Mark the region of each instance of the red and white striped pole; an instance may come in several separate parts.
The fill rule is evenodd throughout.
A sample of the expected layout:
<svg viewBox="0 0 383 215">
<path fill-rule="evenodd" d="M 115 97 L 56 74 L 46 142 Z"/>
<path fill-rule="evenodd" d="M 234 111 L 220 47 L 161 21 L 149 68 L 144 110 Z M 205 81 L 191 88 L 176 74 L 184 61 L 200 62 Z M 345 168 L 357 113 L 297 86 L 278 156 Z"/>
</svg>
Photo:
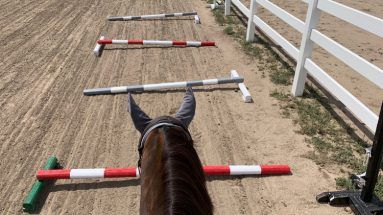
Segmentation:
<svg viewBox="0 0 383 215">
<path fill-rule="evenodd" d="M 139 173 L 138 168 L 132 167 L 130 168 L 107 168 L 85 169 L 66 169 L 44 170 L 39 170 L 36 175 L 38 180 L 46 180 L 69 179 L 81 179 L 104 178 L 110 178 L 133 177 L 139 177 Z M 291 174 L 290 167 L 286 165 L 228 165 L 224 166 L 203 166 L 204 171 L 207 176 L 216 175 L 284 175 Z"/>
<path fill-rule="evenodd" d="M 138 45 L 136 44 L 143 45 L 155 45 L 174 46 L 215 46 L 215 42 L 209 41 L 171 41 L 151 40 L 125 40 L 105 39 L 100 39 L 96 41 L 99 44 L 121 44 Z"/>
<path fill-rule="evenodd" d="M 123 40 L 109 39 L 102 37 L 100 37 L 100 38 L 97 42 L 96 46 L 94 50 L 94 54 L 99 57 L 103 49 L 106 44 L 117 44 L 138 45 L 153 45 L 172 46 L 190 46 L 194 47 L 211 46 L 215 46 L 215 42 L 211 41 L 172 41 L 152 40 L 131 40 L 133 39 L 127 40 Z"/>
</svg>

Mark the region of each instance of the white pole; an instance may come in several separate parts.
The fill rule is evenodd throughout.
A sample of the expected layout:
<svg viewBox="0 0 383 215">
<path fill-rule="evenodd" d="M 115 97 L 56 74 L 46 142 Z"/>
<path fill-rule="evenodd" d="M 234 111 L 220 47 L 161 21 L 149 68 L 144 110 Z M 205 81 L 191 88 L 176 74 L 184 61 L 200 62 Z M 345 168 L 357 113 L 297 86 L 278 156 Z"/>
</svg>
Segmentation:
<svg viewBox="0 0 383 215">
<path fill-rule="evenodd" d="M 97 43 L 93 51 L 94 55 L 98 57 L 99 55 L 100 57 L 100 50 L 101 50 L 103 46 L 104 45 L 100 44 Z M 100 39 L 101 40 L 105 38 L 104 36 L 101 36 Z"/>
<path fill-rule="evenodd" d="M 249 42 L 253 42 L 254 40 L 255 26 L 254 19 L 254 15 L 256 14 L 258 2 L 257 4 L 256 0 L 251 0 L 250 11 L 250 15 L 248 19 L 247 31 L 246 36 L 246 41 Z"/>
<path fill-rule="evenodd" d="M 196 11 L 195 13 L 194 11 L 192 12 L 175 13 L 159 14 L 155 14 L 136 16 L 111 16 L 107 18 L 110 21 L 120 21 L 137 20 L 143 20 L 147 19 L 164 18 L 170 17 L 189 16 L 193 16 L 198 15 Z"/>
<path fill-rule="evenodd" d="M 212 3 L 211 7 L 212 10 L 216 9 L 217 4 L 216 0 L 213 0 L 213 5 Z"/>
<path fill-rule="evenodd" d="M 61 169 L 41 170 L 37 171 L 36 176 L 38 180 L 46 180 L 69 179 L 83 179 L 106 178 L 111 178 L 134 177 L 140 177 L 140 173 L 138 168 L 134 167 L 130 167 L 126 168 L 106 168 L 84 169 Z M 291 168 L 287 165 L 223 165 L 221 166 L 203 166 L 203 170 L 205 175 L 209 176 L 220 175 L 291 175 Z"/>
<path fill-rule="evenodd" d="M 123 86 L 103 88 L 87 89 L 83 90 L 84 95 L 90 96 L 95 95 L 117 94 L 117 93 L 140 92 L 153 90 L 157 90 L 169 88 L 179 88 L 199 86 L 210 85 L 224 84 L 233 83 L 241 83 L 245 80 L 241 77 L 223 77 L 225 78 L 220 78 L 201 80 L 189 81 L 177 82 L 173 82 L 154 84 L 139 85 Z"/>
<path fill-rule="evenodd" d="M 252 102 L 252 98 L 250 93 L 247 89 L 244 83 L 238 83 L 238 87 L 239 87 L 242 93 L 242 97 L 245 103 L 249 103 Z M 236 70 L 231 70 L 231 77 L 234 78 L 241 77 L 238 74 Z"/>
<path fill-rule="evenodd" d="M 301 96 L 303 93 L 307 76 L 307 72 L 305 68 L 304 69 L 306 59 L 311 57 L 314 42 L 310 39 L 311 35 L 312 29 L 314 29 L 319 21 L 320 17 L 320 13 L 321 11 L 317 8 L 318 0 L 311 0 L 309 3 L 306 19 L 305 26 L 302 37 L 300 49 L 299 54 L 297 61 L 297 65 L 294 78 L 292 89 L 292 96 Z"/>
</svg>

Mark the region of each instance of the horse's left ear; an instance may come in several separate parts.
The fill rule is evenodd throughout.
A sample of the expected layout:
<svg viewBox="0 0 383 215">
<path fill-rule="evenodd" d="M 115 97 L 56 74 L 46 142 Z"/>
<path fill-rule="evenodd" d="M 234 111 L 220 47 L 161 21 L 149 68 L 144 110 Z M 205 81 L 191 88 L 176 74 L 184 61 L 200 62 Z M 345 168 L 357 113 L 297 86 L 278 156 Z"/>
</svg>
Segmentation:
<svg viewBox="0 0 383 215">
<path fill-rule="evenodd" d="M 176 112 L 175 118 L 179 120 L 180 120 L 187 128 L 193 119 L 195 114 L 196 105 L 196 101 L 193 92 L 191 88 L 188 88 L 186 92 L 184 97 L 183 102 L 180 107 L 180 108 L 177 113 Z"/>
<path fill-rule="evenodd" d="M 129 93 L 128 100 L 128 111 L 130 114 L 135 127 L 141 134 L 152 119 L 143 111 L 141 109 L 135 102 L 131 94 L 132 93 Z"/>
</svg>

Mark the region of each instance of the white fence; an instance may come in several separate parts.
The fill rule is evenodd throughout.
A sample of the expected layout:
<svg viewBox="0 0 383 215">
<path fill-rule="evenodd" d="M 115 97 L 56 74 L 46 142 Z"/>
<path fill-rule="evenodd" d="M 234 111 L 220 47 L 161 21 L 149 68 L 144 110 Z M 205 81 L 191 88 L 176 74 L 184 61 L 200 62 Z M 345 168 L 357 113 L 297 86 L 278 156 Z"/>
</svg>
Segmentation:
<svg viewBox="0 0 383 215">
<path fill-rule="evenodd" d="M 225 15 L 229 15 L 231 3 L 237 7 L 239 11 L 248 17 L 248 25 L 246 37 L 246 41 L 253 41 L 255 25 L 261 30 L 297 62 L 292 90 L 293 96 L 302 96 L 308 73 L 329 92 L 340 101 L 363 123 L 373 132 L 375 132 L 378 120 L 378 116 L 367 107 L 316 64 L 311 58 L 312 50 L 314 43 L 318 45 L 382 89 L 383 89 L 383 70 L 328 37 L 315 29 L 316 26 L 319 21 L 321 12 L 325 12 L 378 36 L 383 38 L 383 20 L 331 0 L 302 0 L 308 4 L 306 20 L 307 21 L 303 22 L 289 13 L 268 0 L 251 0 L 250 10 L 239 0 L 226 0 L 225 5 Z M 265 22 L 257 15 L 257 9 L 261 6 L 265 8 L 279 18 L 302 34 L 302 41 L 299 49 L 293 45 Z"/>
</svg>

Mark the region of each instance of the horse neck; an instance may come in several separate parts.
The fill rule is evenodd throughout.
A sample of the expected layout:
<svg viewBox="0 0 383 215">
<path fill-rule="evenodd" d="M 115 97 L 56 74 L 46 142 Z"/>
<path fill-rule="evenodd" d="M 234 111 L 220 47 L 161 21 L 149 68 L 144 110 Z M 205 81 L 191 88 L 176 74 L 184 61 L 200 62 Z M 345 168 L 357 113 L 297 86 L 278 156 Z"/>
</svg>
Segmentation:
<svg viewBox="0 0 383 215">
<path fill-rule="evenodd" d="M 207 191 L 202 166 L 197 154 L 193 148 L 192 143 L 188 143 L 182 130 L 175 128 L 159 128 L 151 132 L 146 141 L 142 158 L 141 173 L 141 199 L 140 210 L 141 214 L 172 214 L 175 212 L 181 212 L 181 214 L 212 214 L 213 209 L 211 201 Z"/>
</svg>

